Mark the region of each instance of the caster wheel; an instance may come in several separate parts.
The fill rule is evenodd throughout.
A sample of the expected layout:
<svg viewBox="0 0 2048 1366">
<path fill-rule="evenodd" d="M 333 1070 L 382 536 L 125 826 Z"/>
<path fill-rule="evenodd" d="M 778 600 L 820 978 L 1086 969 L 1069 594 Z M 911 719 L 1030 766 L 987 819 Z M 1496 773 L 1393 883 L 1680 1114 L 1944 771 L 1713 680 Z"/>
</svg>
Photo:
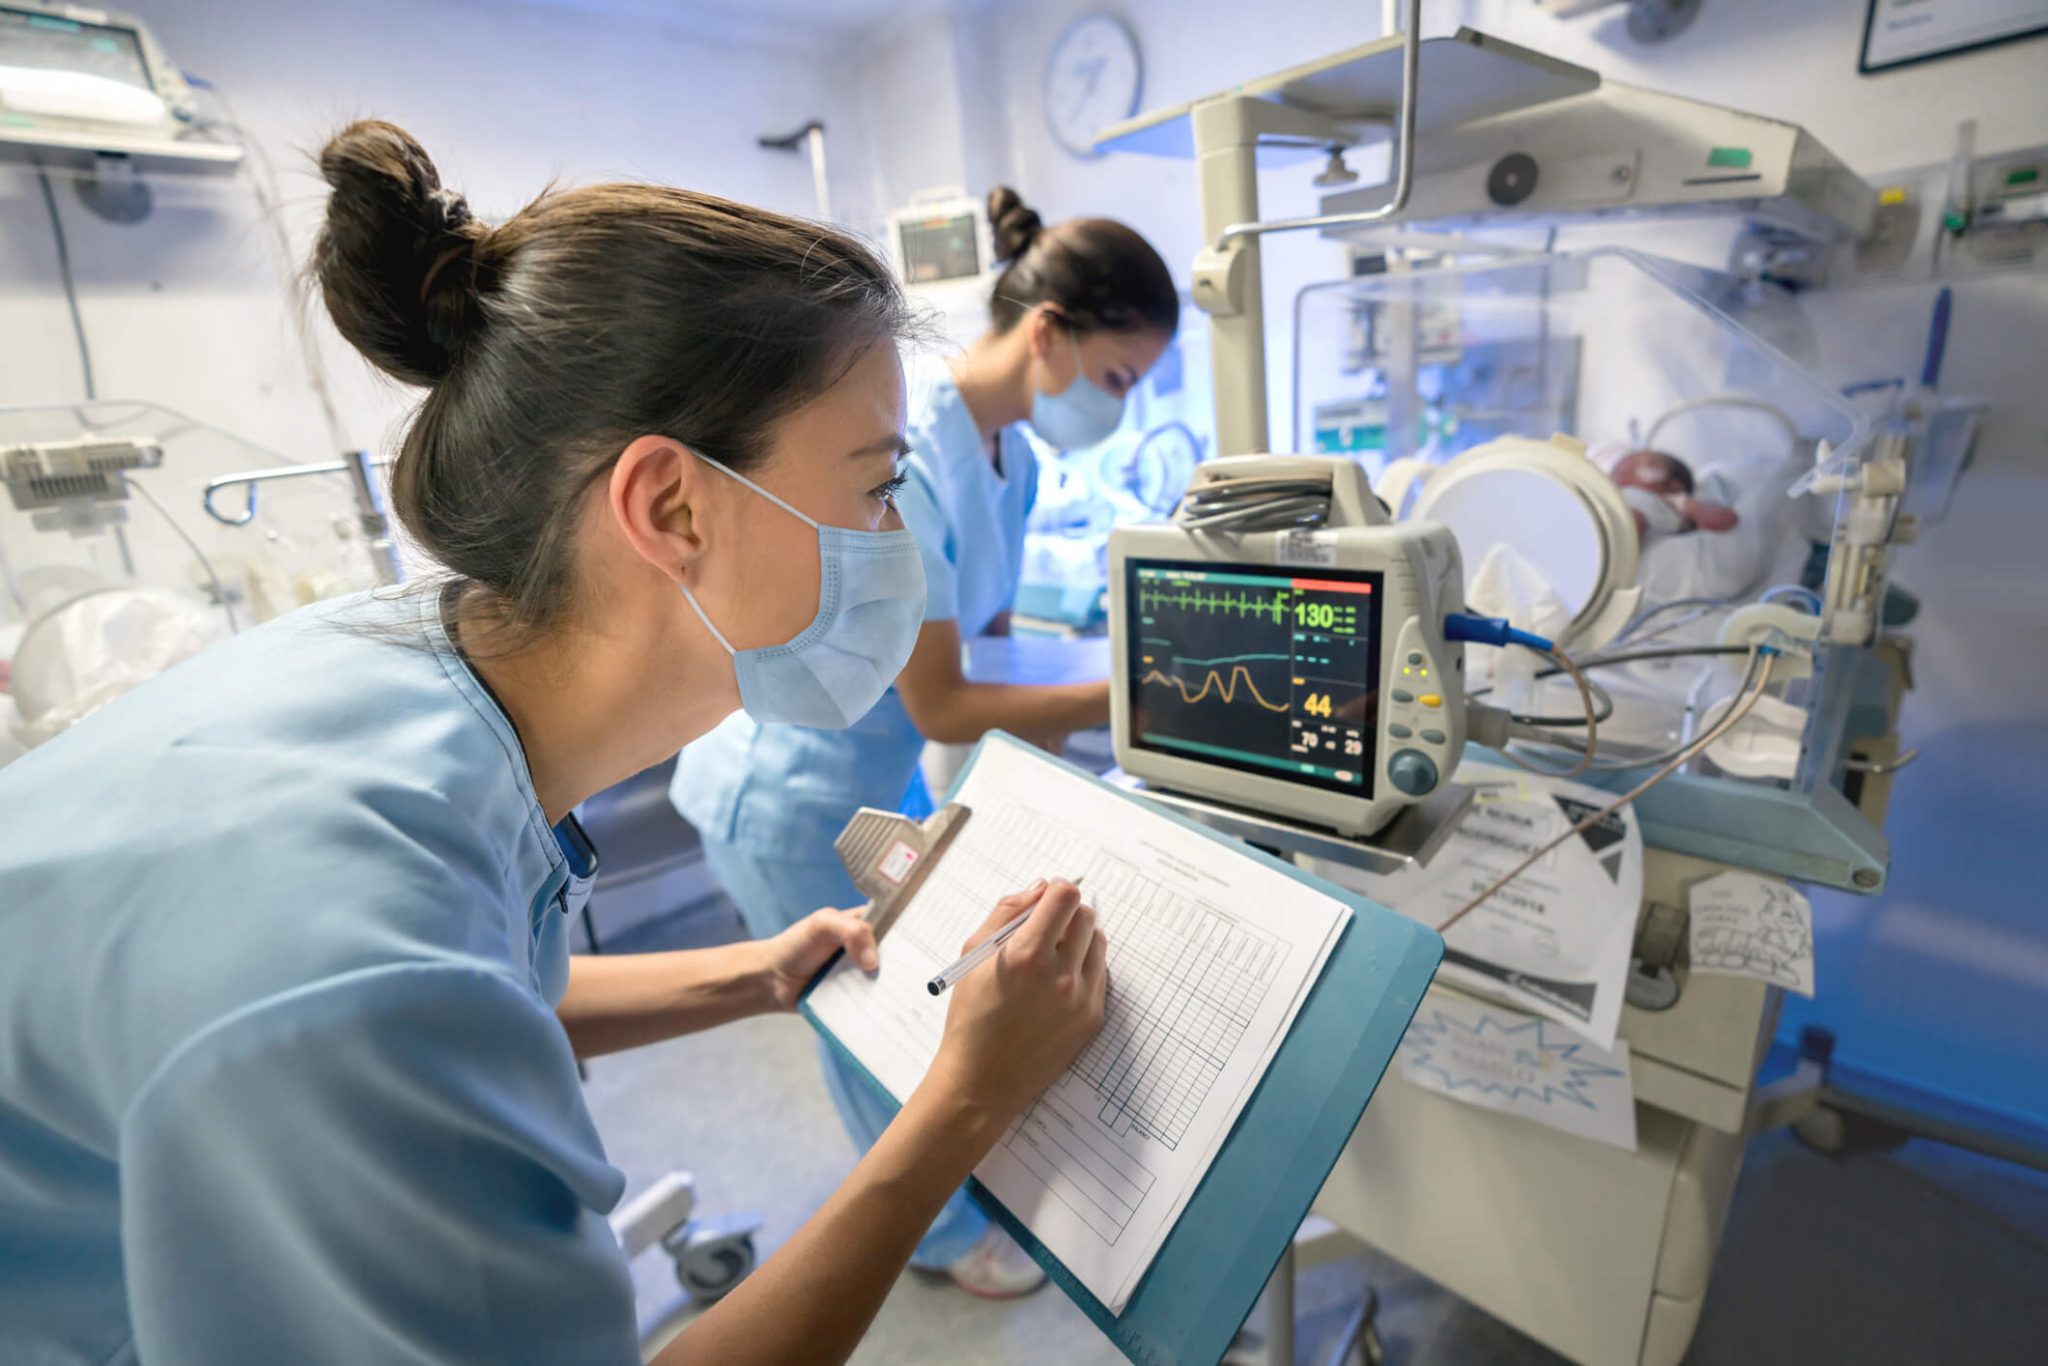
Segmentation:
<svg viewBox="0 0 2048 1366">
<path fill-rule="evenodd" d="M 1829 1155 L 1840 1155 L 1847 1147 L 1847 1136 L 1844 1118 L 1838 1111 L 1823 1107 L 1814 1110 L 1796 1121 L 1793 1127 L 1795 1135 L 1805 1146 L 1816 1152 Z"/>
<path fill-rule="evenodd" d="M 719 1237 L 691 1243 L 684 1248 L 676 1260 L 677 1279 L 692 1298 L 705 1303 L 715 1301 L 731 1290 L 755 1268 L 757 1257 L 751 1235 L 742 1235 L 737 1237 Z"/>
</svg>

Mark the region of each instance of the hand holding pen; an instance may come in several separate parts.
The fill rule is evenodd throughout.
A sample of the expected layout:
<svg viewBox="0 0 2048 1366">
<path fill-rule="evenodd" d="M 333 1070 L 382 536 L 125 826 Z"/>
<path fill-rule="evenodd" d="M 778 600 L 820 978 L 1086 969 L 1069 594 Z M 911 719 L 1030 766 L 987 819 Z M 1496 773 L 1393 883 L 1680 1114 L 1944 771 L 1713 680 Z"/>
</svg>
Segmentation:
<svg viewBox="0 0 2048 1366">
<path fill-rule="evenodd" d="M 952 1097 L 1005 1122 L 1055 1079 L 1101 1027 L 1105 1002 L 1107 946 L 1092 908 L 1082 905 L 1078 888 L 1064 880 L 1043 881 L 998 903 L 990 917 L 963 948 L 968 956 L 987 946 L 990 950 L 982 963 L 951 978 L 945 1035 L 926 1081 L 937 1081 Z M 1000 932 L 1004 942 L 991 943 Z"/>
<path fill-rule="evenodd" d="M 1049 884 L 1043 878 L 1031 887 L 998 903 L 996 915 L 1014 912 L 1009 920 L 992 934 L 987 934 L 987 923 L 976 934 L 982 937 L 977 945 L 972 938 L 963 956 L 930 980 L 927 985 L 929 993 L 938 997 L 983 963 L 994 957 L 1004 944 L 1029 918 L 1029 909 L 1036 904 Z M 1072 879 L 1067 885 L 1078 891 L 1085 874 Z M 1092 919 L 1092 909 L 1084 906 L 1082 910 L 1088 911 Z"/>
</svg>

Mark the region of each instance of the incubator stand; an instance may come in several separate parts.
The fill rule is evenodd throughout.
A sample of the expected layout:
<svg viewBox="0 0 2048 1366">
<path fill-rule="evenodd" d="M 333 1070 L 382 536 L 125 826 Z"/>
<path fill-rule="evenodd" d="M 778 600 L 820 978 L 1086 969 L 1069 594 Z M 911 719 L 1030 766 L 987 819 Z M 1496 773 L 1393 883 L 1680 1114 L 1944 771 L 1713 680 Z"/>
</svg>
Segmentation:
<svg viewBox="0 0 2048 1366">
<path fill-rule="evenodd" d="M 1639 985 L 1621 1015 L 1637 1109 L 1638 1146 L 1632 1153 L 1442 1097 L 1389 1076 L 1368 1108 L 1278 1281 L 1363 1241 L 1580 1362 L 1676 1364 L 1692 1340 L 1747 1138 L 1758 1122 L 1757 1071 L 1775 1029 L 1780 993 L 1751 980 L 1691 974 L 1672 926 L 1694 883 L 1730 867 L 1870 893 L 1883 885 L 1888 853 L 1882 827 L 1903 663 L 1895 646 L 1868 641 L 1814 644 L 1811 675 L 1783 690 L 1803 730 L 1801 757 L 1789 778 L 1750 779 L 1699 761 L 1637 802 L 1645 844 L 1643 907 L 1635 949 Z M 1813 545 L 1847 531 L 1834 501 L 1783 495 L 1816 468 L 1853 473 L 1877 446 L 1855 407 L 1737 320 L 1713 276 L 1624 251 L 1605 251 L 1350 279 L 1308 289 L 1297 299 L 1297 448 L 1351 453 L 1377 475 L 1439 464 L 1494 437 L 1576 436 L 1591 448 L 1655 446 L 1685 458 L 1698 473 L 1734 465 L 1757 498 L 1744 511 L 1775 522 L 1780 558 L 1757 572 L 1758 587 L 1796 578 Z M 1617 722 L 1647 711 L 1643 729 L 1685 724 L 1684 709 L 1659 714 L 1654 691 L 1626 695 L 1616 687 Z M 1317 859 L 1328 876 L 1374 863 L 1237 830 L 1242 837 Z M 1618 792 L 1645 776 L 1635 769 L 1598 775 Z M 1714 640 L 1723 611 L 1693 629 Z M 1431 994 L 1463 999 L 1464 990 L 1439 982 Z M 1576 710 L 1552 693 L 1539 709 Z M 1485 548 L 1465 546 L 1468 573 Z"/>
</svg>

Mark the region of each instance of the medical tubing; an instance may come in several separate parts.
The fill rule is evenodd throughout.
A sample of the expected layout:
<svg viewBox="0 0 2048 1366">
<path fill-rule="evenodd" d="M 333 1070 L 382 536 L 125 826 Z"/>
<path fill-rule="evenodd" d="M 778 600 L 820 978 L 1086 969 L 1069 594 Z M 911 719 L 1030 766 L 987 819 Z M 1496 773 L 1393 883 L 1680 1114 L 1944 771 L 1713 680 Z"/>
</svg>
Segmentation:
<svg viewBox="0 0 2048 1366">
<path fill-rule="evenodd" d="M 1700 656 L 1752 655 L 1752 647 L 1744 645 L 1692 645 L 1643 648 L 1579 661 L 1579 669 L 1588 672 L 1602 668 L 1646 660 Z M 1537 672 L 1535 679 L 1551 678 L 1565 670 L 1554 667 Z M 1493 691 L 1491 684 L 1469 692 L 1468 697 L 1480 697 Z"/>
<path fill-rule="evenodd" d="M 1568 778 L 1584 773 L 1592 767 L 1597 748 L 1597 729 L 1599 718 L 1591 687 L 1580 668 L 1562 652 L 1553 648 L 1545 653 L 1556 662 L 1559 670 L 1569 673 L 1579 690 L 1585 710 L 1582 723 L 1587 731 L 1585 746 L 1574 767 L 1561 772 L 1533 767 L 1504 747 L 1500 751 L 1512 764 L 1527 771 L 1543 775 Z"/>
<path fill-rule="evenodd" d="M 1762 670 L 1751 688 L 1720 722 L 1664 767 L 1606 806 L 1586 816 L 1534 851 L 1507 873 L 1497 879 L 1469 900 L 1436 928 L 1441 936 L 1466 915 L 1519 876 L 1543 857 L 1570 839 L 1602 821 L 1671 775 L 1740 722 L 1756 704 L 1768 687 L 1776 649 L 1762 646 L 1758 652 L 1763 660 Z"/>
<path fill-rule="evenodd" d="M 210 560 L 192 537 L 147 488 L 125 474 L 121 474 L 123 483 L 152 506 L 194 555 L 206 572 L 213 586 L 230 627 L 231 634 L 239 634 L 240 626 L 224 583 Z"/>
<path fill-rule="evenodd" d="M 1534 716 L 1510 713 L 1510 719 L 1519 725 L 1538 728 L 1575 728 L 1586 725 L 1584 715 L 1558 716 Z M 1603 722 L 1611 718 L 1616 710 L 1615 704 L 1610 694 L 1596 683 L 1589 682 L 1588 686 L 1599 708 L 1594 719 Z M 1562 671 L 1553 667 L 1536 674 L 1537 679 L 1552 677 Z"/>
<path fill-rule="evenodd" d="M 1599 718 L 1591 686 L 1580 668 L 1561 650 L 1553 647 L 1546 652 L 1556 665 L 1569 674 L 1579 691 L 1585 714 L 1584 723 L 1586 731 L 1585 748 L 1577 764 L 1561 776 L 1570 777 L 1584 772 L 1591 767 L 1598 748 L 1598 726 Z"/>
<path fill-rule="evenodd" d="M 1520 645 L 1542 654 L 1554 654 L 1556 650 L 1554 642 L 1544 637 L 1514 628 L 1505 618 L 1489 617 L 1466 613 L 1449 613 L 1443 621 L 1446 641 L 1483 644 L 1503 647 L 1510 644 Z"/>
<path fill-rule="evenodd" d="M 1627 772 L 1632 768 L 1654 768 L 1674 758 L 1691 743 L 1690 739 L 1681 739 L 1662 754 L 1652 754 L 1638 760 L 1617 760 L 1608 764 L 1593 764 L 1594 772 Z M 1569 738 L 1560 735 L 1518 735 L 1518 739 L 1545 743 L 1561 750 L 1577 750 Z M 1749 683 L 1757 674 L 1757 652 L 1744 650 L 1749 656 L 1749 666 L 1735 689 L 1735 697 L 1749 691 Z M 1519 769 L 1546 776 L 1564 776 L 1555 768 L 1539 768 L 1534 764 L 1527 764 L 1503 750 L 1502 754 Z"/>
<path fill-rule="evenodd" d="M 1594 771 L 1617 772 L 1658 766 L 1674 758 L 1693 742 L 1687 738 L 1663 752 L 1640 758 L 1592 764 Z M 1513 737 L 1577 753 L 1577 747 L 1566 737 L 1551 735 L 1536 735 L 1520 734 Z M 1746 691 L 1753 679 L 1760 656 L 1746 647 L 1733 647 L 1750 656 L 1750 662 L 1735 690 L 1737 697 Z M 1563 776 L 1561 770 L 1545 768 L 1523 762 L 1503 748 L 1502 754 L 1523 770 L 1547 776 Z"/>
</svg>

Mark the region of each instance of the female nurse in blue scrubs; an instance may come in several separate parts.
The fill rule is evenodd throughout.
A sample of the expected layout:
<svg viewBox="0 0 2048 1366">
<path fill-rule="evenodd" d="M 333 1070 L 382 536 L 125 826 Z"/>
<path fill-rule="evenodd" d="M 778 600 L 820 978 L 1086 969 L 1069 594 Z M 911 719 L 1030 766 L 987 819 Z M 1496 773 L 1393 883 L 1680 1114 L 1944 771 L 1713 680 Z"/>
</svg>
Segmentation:
<svg viewBox="0 0 2048 1366">
<path fill-rule="evenodd" d="M 920 549 L 926 586 L 925 618 L 908 665 L 878 705 L 838 730 L 767 724 L 754 715 L 738 717 L 683 752 L 672 793 L 676 808 L 701 831 L 709 863 L 754 934 L 776 934 L 819 908 L 854 906 L 861 899 L 831 849 L 832 841 L 859 806 L 897 809 L 910 788 L 925 741 L 972 742 L 994 727 L 1044 740 L 1108 722 L 1108 683 L 1036 686 L 968 682 L 962 671 L 962 642 L 1002 626 L 1016 589 L 1038 470 L 1023 425 L 1056 449 L 1084 449 L 1117 429 L 1126 397 L 1158 360 L 1178 326 L 1178 293 L 1158 253 L 1135 231 L 1113 220 L 1073 219 L 1048 227 L 1009 188 L 990 195 L 989 213 L 1003 270 L 991 291 L 991 327 L 963 353 L 913 368 L 905 479 L 898 506 Z M 992 1299 L 1023 1294 L 1043 1283 L 1043 1273 L 961 1193 L 920 1244 L 913 1265 L 947 1273 L 967 1290 Z M 823 1051 L 827 1085 L 855 1142 L 870 1145 L 888 1124 L 890 1107 L 828 1050 Z"/>
<path fill-rule="evenodd" d="M 922 566 L 892 506 L 904 421 L 901 299 L 884 267 L 858 243 L 820 226 L 677 189 L 617 184 L 546 195 L 495 229 L 472 218 L 412 138 L 388 124 L 357 123 L 320 160 L 332 192 L 313 267 L 339 331 L 389 375 L 427 390 L 394 469 L 393 501 L 412 536 L 450 572 L 434 590 L 321 604 L 243 635 L 144 685 L 0 774 L 0 1358 L 33 1363 L 638 1363 L 630 1277 L 604 1217 L 623 1190 L 584 1108 L 574 1059 L 781 1008 L 834 951 L 872 965 L 877 945 L 857 916 L 823 910 L 766 939 L 695 953 L 571 960 L 565 942 L 596 859 L 570 811 L 743 709 L 762 720 L 825 724 L 866 713 L 911 653 L 923 608 Z M 1073 887 L 1055 880 L 1005 900 L 983 929 L 1028 914 L 999 957 L 955 991 L 940 1052 L 924 1082 L 837 1192 L 773 1258 L 685 1330 L 660 1359 L 734 1363 L 844 1360 L 934 1216 L 1008 1123 L 1076 1054 L 1101 1021 L 1105 943 Z"/>
</svg>

